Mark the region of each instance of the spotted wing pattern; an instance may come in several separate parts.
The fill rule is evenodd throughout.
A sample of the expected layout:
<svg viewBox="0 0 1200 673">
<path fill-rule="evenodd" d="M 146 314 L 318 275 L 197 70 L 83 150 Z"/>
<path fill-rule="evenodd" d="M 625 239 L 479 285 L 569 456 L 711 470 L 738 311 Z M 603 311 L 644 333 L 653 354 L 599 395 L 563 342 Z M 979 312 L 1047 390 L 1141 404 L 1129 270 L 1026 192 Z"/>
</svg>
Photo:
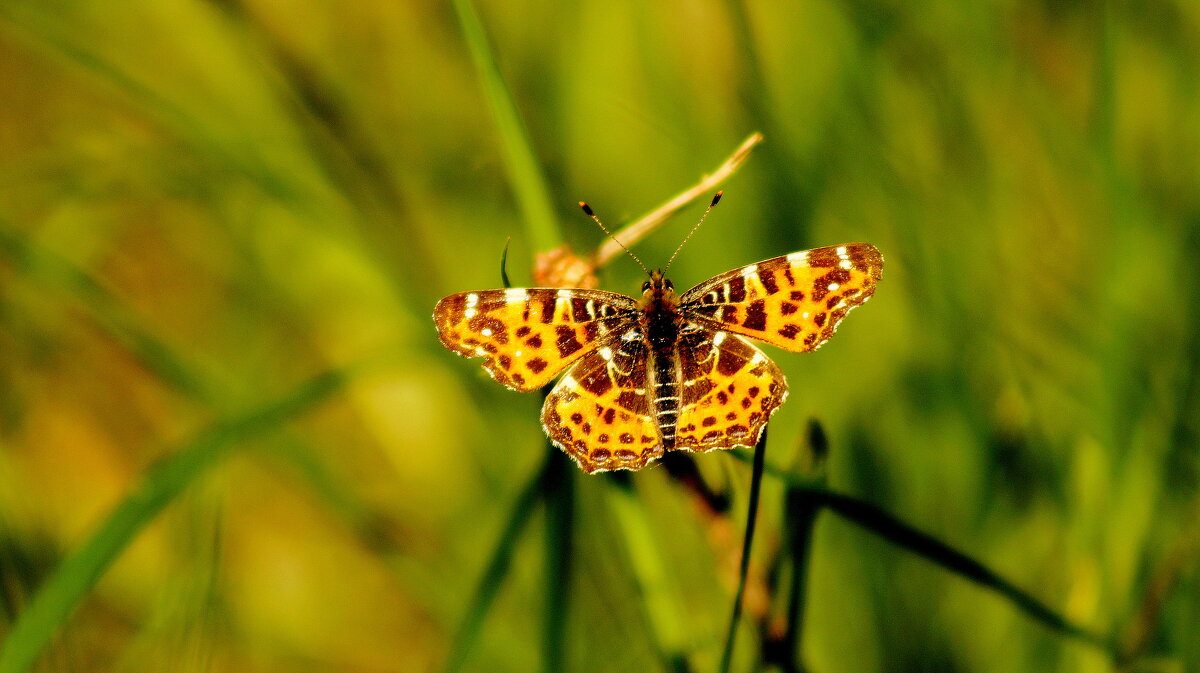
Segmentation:
<svg viewBox="0 0 1200 673">
<path fill-rule="evenodd" d="M 682 332 L 678 352 L 682 386 L 682 405 L 675 429 L 675 449 L 700 452 L 737 446 L 751 447 L 756 444 L 771 415 L 786 400 L 787 390 L 785 377 L 778 367 L 756 347 L 741 337 L 722 331 L 687 329 Z"/>
<path fill-rule="evenodd" d="M 831 338 L 837 326 L 849 311 L 867 301 L 874 292 L 881 277 L 883 258 L 874 246 L 863 242 L 812 249 L 771 259 L 718 275 L 689 290 L 681 297 L 679 309 L 685 317 L 717 329 L 743 334 L 793 352 L 813 351 Z"/>
<path fill-rule="evenodd" d="M 631 338 L 619 340 L 612 348 L 604 346 L 588 354 L 563 377 L 546 398 L 542 413 L 542 423 L 551 440 L 589 473 L 614 469 L 638 469 L 664 454 L 664 442 L 647 395 L 649 349 L 637 331 L 633 329 Z"/>
<path fill-rule="evenodd" d="M 615 339 L 636 321 L 637 302 L 623 295 L 596 290 L 532 288 L 467 292 L 449 295 L 435 306 L 434 318 L 440 339 L 447 348 L 466 357 L 485 357 L 484 366 L 492 377 L 507 387 L 521 391 L 535 390 L 546 384 L 568 366 L 607 342 Z"/>
<path fill-rule="evenodd" d="M 616 469 L 638 469 L 670 450 L 701 451 L 755 445 L 773 412 L 787 398 L 786 380 L 777 366 L 743 336 L 752 337 L 795 352 L 814 350 L 827 341 L 847 313 L 873 296 L 884 262 L 876 248 L 863 242 L 793 253 L 722 274 L 689 290 L 678 301 L 659 271 L 650 275 L 656 289 L 646 291 L 642 305 L 627 296 L 595 290 L 538 288 L 466 292 L 448 296 L 436 305 L 434 317 L 442 343 L 465 357 L 483 357 L 489 374 L 508 387 L 525 391 L 540 388 L 564 370 L 568 371 L 545 399 L 541 422 L 552 441 L 590 473 Z"/>
</svg>

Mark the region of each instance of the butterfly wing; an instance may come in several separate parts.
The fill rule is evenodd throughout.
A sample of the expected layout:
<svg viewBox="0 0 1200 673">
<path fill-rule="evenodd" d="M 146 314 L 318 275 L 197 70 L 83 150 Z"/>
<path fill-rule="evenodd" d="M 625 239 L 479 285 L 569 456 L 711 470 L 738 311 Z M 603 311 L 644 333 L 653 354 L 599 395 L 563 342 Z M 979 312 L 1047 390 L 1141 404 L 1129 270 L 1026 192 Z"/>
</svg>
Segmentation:
<svg viewBox="0 0 1200 673">
<path fill-rule="evenodd" d="M 595 290 L 534 288 L 464 292 L 445 297 L 435 306 L 434 319 L 441 342 L 449 349 L 466 357 L 485 357 L 484 366 L 492 377 L 507 387 L 522 391 L 535 390 L 546 384 L 567 367 L 604 343 L 616 339 L 633 324 L 637 305 L 633 299 L 619 294 Z"/>
<path fill-rule="evenodd" d="M 741 337 L 723 331 L 689 328 L 682 331 L 678 351 L 682 384 L 682 405 L 676 424 L 676 449 L 701 452 L 738 446 L 754 447 L 771 414 L 785 401 L 787 390 L 785 377 L 776 365 L 756 347 Z"/>
<path fill-rule="evenodd" d="M 874 293 L 882 272 L 883 258 L 874 246 L 864 243 L 851 243 L 843 245 L 823 247 L 770 259 L 716 276 L 687 291 L 681 298 L 680 311 L 689 319 L 704 323 L 714 328 L 742 334 L 794 352 L 814 351 L 831 338 L 839 323 L 849 311 L 868 300 Z"/>
<path fill-rule="evenodd" d="M 617 469 L 638 469 L 663 454 L 663 441 L 647 398 L 648 378 L 647 366 L 649 350 L 638 334 L 636 339 L 621 340 L 611 348 L 604 346 L 586 356 L 562 378 L 545 400 L 542 415 L 543 426 L 552 441 L 569 455 L 588 473 Z"/>
</svg>

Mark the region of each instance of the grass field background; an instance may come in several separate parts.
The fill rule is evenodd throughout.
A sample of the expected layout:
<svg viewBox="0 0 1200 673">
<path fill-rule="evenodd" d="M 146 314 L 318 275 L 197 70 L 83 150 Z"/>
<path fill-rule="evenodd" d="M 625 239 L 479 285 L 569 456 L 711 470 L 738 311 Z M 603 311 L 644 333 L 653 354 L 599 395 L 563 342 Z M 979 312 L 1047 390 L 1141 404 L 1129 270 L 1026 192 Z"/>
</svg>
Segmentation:
<svg viewBox="0 0 1200 673">
<path fill-rule="evenodd" d="M 860 240 L 878 245 L 887 261 L 878 293 L 816 354 L 769 352 L 787 374 L 793 394 L 772 421 L 754 544 L 731 670 L 994 672 L 1185 671 L 1200 669 L 1200 57 L 1200 6 L 1192 2 L 758 2 L 679 0 L 657 3 L 491 1 L 310 3 L 172 0 L 150 3 L 8 0 L 0 13 L 0 671 L 714 671 L 719 668 L 736 587 L 752 476 L 747 455 L 702 455 L 694 465 L 724 510 L 660 466 L 623 478 L 587 475 L 548 458 L 536 394 L 513 394 L 440 346 L 429 314 L 444 294 L 499 286 L 502 250 L 514 285 L 529 284 L 534 254 L 563 242 L 585 254 L 605 239 L 574 204 L 585 198 L 609 226 L 620 227 L 698 181 L 754 131 L 766 139 L 723 186 L 725 197 L 670 269 L 679 288 L 747 263 L 801 249 Z M 852 517 L 821 511 L 808 544 L 792 545 L 799 505 L 778 470 L 875 507 L 982 564 L 1080 630 L 1069 634 L 930 554 L 884 540 Z M 650 267 L 663 265 L 700 213 L 708 194 L 634 247 Z M 622 256 L 600 272 L 601 287 L 635 295 L 643 272 Z M 800 641 L 795 661 L 771 649 L 790 622 Z M 797 567 L 802 568 L 801 625 L 785 608 Z M 828 458 L 812 469 L 811 422 L 827 436 Z"/>
</svg>

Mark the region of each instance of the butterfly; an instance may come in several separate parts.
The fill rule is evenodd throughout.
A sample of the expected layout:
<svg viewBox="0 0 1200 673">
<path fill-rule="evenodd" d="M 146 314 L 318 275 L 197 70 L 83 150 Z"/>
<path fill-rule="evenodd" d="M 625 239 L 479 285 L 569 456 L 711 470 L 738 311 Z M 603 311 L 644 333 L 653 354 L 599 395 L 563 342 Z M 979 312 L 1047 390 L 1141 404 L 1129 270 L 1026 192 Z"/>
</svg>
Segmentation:
<svg viewBox="0 0 1200 673">
<path fill-rule="evenodd" d="M 535 391 L 566 371 L 545 399 L 540 419 L 549 438 L 589 473 L 618 469 L 636 470 L 670 451 L 702 452 L 755 445 L 772 413 L 785 401 L 788 390 L 783 372 L 746 337 L 796 352 L 814 351 L 830 339 L 847 313 L 873 296 L 884 262 L 879 250 L 867 243 L 848 243 L 779 256 L 715 276 L 679 295 L 662 271 L 653 271 L 642 285 L 642 300 L 612 292 L 578 288 L 522 288 L 460 292 L 439 300 L 433 315 L 440 339 L 448 349 L 466 357 L 483 357 L 486 371 L 501 384 L 518 391 Z"/>
</svg>

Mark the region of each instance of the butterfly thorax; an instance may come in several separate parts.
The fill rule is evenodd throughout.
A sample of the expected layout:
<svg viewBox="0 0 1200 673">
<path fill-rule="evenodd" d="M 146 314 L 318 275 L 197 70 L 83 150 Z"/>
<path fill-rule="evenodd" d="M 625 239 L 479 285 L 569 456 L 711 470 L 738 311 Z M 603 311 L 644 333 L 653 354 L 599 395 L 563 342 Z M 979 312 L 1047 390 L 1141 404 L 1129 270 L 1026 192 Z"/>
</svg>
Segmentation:
<svg viewBox="0 0 1200 673">
<path fill-rule="evenodd" d="M 644 337 L 654 352 L 673 348 L 677 339 L 681 318 L 677 309 L 677 299 L 671 281 L 663 276 L 662 272 L 657 270 L 651 273 L 650 279 L 643 283 L 643 296 L 640 305 L 641 313 L 640 322 Z"/>
</svg>

